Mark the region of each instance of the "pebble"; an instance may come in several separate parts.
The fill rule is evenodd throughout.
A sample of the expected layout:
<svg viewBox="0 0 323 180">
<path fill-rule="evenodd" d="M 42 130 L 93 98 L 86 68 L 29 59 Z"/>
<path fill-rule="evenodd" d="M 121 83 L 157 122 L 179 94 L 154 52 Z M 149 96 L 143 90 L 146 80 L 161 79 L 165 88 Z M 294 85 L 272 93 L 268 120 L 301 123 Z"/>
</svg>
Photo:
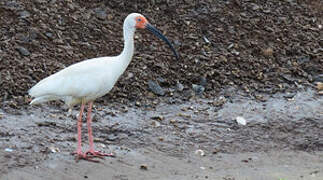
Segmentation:
<svg viewBox="0 0 323 180">
<path fill-rule="evenodd" d="M 206 78 L 202 76 L 202 77 L 199 78 L 199 82 L 200 80 L 199 84 L 202 86 L 206 86 L 207 84 L 207 79 Z"/>
<path fill-rule="evenodd" d="M 20 46 L 16 48 L 19 52 L 21 55 L 25 56 L 29 56 L 30 54 L 30 52 L 25 48 Z"/>
<path fill-rule="evenodd" d="M 160 78 L 157 78 L 158 83 L 160 83 L 162 85 L 166 85 L 167 83 L 167 82 L 164 78 L 158 77 Z"/>
<path fill-rule="evenodd" d="M 60 152 L 59 148 L 53 147 L 49 147 L 50 151 L 53 153 L 55 153 Z"/>
<path fill-rule="evenodd" d="M 257 11 L 255 10 L 261 9 L 259 8 L 261 7 L 256 4 L 252 3 L 252 10 Z"/>
<path fill-rule="evenodd" d="M 154 94 L 162 96 L 166 94 L 165 93 L 164 89 L 161 88 L 159 84 L 151 80 L 149 80 L 148 83 L 149 90 L 151 90 Z"/>
<path fill-rule="evenodd" d="M 21 18 L 25 18 L 30 17 L 30 13 L 27 11 L 21 11 L 20 13 L 19 11 L 19 15 Z"/>
<path fill-rule="evenodd" d="M 152 121 L 151 125 L 155 128 L 160 127 L 161 124 L 157 121 L 153 120 L 155 121 Z"/>
<path fill-rule="evenodd" d="M 184 88 L 183 84 L 182 84 L 179 82 L 177 82 L 176 86 L 176 90 L 181 92 L 181 90 L 182 92 Z"/>
<path fill-rule="evenodd" d="M 319 74 L 319 75 L 314 76 L 314 81 L 319 82 L 323 82 L 323 74 Z"/>
<path fill-rule="evenodd" d="M 200 85 L 192 84 L 192 87 L 196 95 L 202 95 L 205 89 L 204 87 Z"/>
<path fill-rule="evenodd" d="M 203 40 L 207 43 L 211 43 L 210 42 L 206 36 L 203 36 Z"/>
<path fill-rule="evenodd" d="M 148 165 L 144 164 L 143 164 L 141 166 L 140 164 L 140 169 L 143 170 L 148 170 Z"/>
<path fill-rule="evenodd" d="M 49 38 L 53 38 L 53 34 L 51 32 L 47 32 L 46 31 L 45 36 Z"/>
<path fill-rule="evenodd" d="M 270 48 L 263 49 L 262 51 L 263 55 L 267 57 L 272 56 L 273 56 L 273 49 L 269 47 Z"/>
<path fill-rule="evenodd" d="M 165 118 L 164 117 L 160 115 L 158 116 L 152 116 L 151 119 L 161 121 Z"/>
<path fill-rule="evenodd" d="M 101 9 L 96 9 L 95 12 L 97 18 L 101 20 L 105 20 L 107 17 L 106 11 Z"/>
<path fill-rule="evenodd" d="M 114 141 L 119 137 L 114 134 L 109 134 L 107 137 L 108 140 L 110 141 Z"/>
<path fill-rule="evenodd" d="M 317 90 L 319 91 L 323 90 L 323 82 L 318 82 L 316 85 Z"/>
<path fill-rule="evenodd" d="M 240 116 L 238 116 L 237 115 L 236 120 L 239 125 L 246 125 L 247 123 L 245 118 Z"/>
<path fill-rule="evenodd" d="M 5 151 L 8 152 L 12 152 L 14 150 L 10 148 L 5 148 Z"/>
<path fill-rule="evenodd" d="M 205 152 L 203 150 L 199 149 L 195 151 L 195 154 L 202 156 L 205 156 Z"/>
</svg>

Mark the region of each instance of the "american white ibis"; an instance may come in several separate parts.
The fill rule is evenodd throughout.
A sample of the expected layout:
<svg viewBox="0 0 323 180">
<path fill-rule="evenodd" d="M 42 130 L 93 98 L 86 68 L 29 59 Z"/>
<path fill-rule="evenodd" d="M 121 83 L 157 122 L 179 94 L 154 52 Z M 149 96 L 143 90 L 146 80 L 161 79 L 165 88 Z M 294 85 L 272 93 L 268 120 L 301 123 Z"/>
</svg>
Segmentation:
<svg viewBox="0 0 323 180">
<path fill-rule="evenodd" d="M 95 99 L 103 96 L 109 92 L 113 87 L 118 79 L 123 73 L 125 71 L 131 60 L 134 52 L 134 34 L 136 29 L 147 29 L 167 43 L 177 58 L 178 58 L 178 54 L 172 45 L 166 37 L 149 23 L 143 15 L 136 13 L 132 13 L 127 16 L 123 25 L 124 49 L 120 55 L 112 57 L 102 57 L 90 59 L 74 64 L 42 80 L 29 90 L 29 94 L 33 99 L 30 104 L 37 104 L 54 100 L 62 100 L 71 108 L 77 104 L 81 104 L 80 112 L 77 123 L 78 139 L 77 149 L 75 153 L 77 159 L 93 160 L 93 157 L 113 156 L 113 154 L 107 154 L 94 150 L 91 122 L 91 114 L 93 102 Z M 89 141 L 90 149 L 84 153 L 82 152 L 81 143 L 81 137 L 82 115 L 86 103 L 88 103 L 87 118 L 88 135 Z"/>
</svg>

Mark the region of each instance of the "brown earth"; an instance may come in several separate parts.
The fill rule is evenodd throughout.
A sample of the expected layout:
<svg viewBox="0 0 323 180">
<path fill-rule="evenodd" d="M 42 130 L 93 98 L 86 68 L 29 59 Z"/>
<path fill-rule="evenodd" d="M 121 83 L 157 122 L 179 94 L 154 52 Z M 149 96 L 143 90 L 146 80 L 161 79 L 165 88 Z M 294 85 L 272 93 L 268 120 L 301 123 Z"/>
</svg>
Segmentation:
<svg viewBox="0 0 323 180">
<path fill-rule="evenodd" d="M 203 96 L 212 97 L 227 87 L 237 87 L 249 94 L 295 91 L 299 84 L 308 84 L 319 78 L 323 71 L 322 28 L 323 20 L 322 1 L 318 0 L 307 1 L 297 0 L 242 1 L 237 0 L 223 1 L 194 1 L 190 0 L 180 1 L 151 1 L 139 0 L 134 3 L 128 3 L 124 1 L 73 1 L 53 0 L 49 1 L 41 0 L 27 1 L 0 1 L 0 19 L 1 35 L 0 50 L 1 54 L 0 69 L 0 101 L 13 100 L 10 105 L 17 108 L 24 104 L 24 97 L 30 87 L 43 78 L 73 63 L 86 59 L 101 56 L 116 55 L 121 52 L 123 46 L 122 39 L 122 23 L 127 14 L 133 12 L 139 12 L 143 14 L 170 39 L 172 40 L 181 56 L 180 62 L 175 60 L 168 48 L 150 34 L 143 32 L 137 33 L 136 46 L 136 54 L 126 73 L 109 96 L 100 100 L 105 101 L 132 102 L 139 101 L 145 104 L 150 104 L 145 97 L 149 96 L 147 85 L 149 79 L 155 80 L 162 78 L 164 88 L 168 88 L 166 96 L 170 96 L 170 90 L 174 89 L 177 81 L 184 84 L 185 91 L 189 91 L 193 83 L 205 85 L 206 92 Z M 191 93 L 179 93 L 181 97 L 190 97 Z M 28 52 L 20 49 L 25 48 Z"/>
<path fill-rule="evenodd" d="M 138 0 L 131 3 L 124 1 L 22 0 L 0 1 L 0 156 L 0 179 L 78 179 L 82 178 L 103 179 L 210 179 L 241 179 L 322 179 L 323 121 L 323 99 L 313 88 L 316 82 L 323 82 L 323 2 L 319 0 L 256 0 L 208 0 L 198 1 Z M 136 52 L 133 60 L 125 73 L 110 93 L 96 102 L 94 131 L 98 148 L 107 151 L 113 150 L 118 156 L 114 159 L 105 158 L 101 164 L 75 163 L 70 153 L 75 149 L 75 116 L 77 109 L 68 117 L 61 103 L 52 103 L 39 107 L 29 107 L 27 101 L 27 90 L 40 80 L 69 65 L 93 57 L 117 55 L 123 49 L 122 34 L 122 22 L 130 12 L 140 12 L 172 41 L 181 57 L 177 62 L 167 46 L 145 31 L 136 32 Z M 157 96 L 148 89 L 149 80 L 159 83 L 166 92 L 164 96 Z M 234 121 L 237 116 L 245 117 L 248 122 L 246 126 L 239 125 Z M 200 93 L 192 87 L 194 83 L 206 89 Z M 207 155 L 201 157 L 194 152 L 200 148 Z M 139 169 L 141 164 L 147 164 L 148 170 Z M 183 85 L 183 89 L 177 87 Z"/>
</svg>

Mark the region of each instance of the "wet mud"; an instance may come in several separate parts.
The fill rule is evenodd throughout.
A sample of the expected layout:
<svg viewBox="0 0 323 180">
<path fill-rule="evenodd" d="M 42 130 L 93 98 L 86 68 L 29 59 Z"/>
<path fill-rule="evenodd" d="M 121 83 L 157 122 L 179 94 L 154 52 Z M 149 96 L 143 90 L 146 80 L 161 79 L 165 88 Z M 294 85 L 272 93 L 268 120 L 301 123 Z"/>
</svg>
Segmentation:
<svg viewBox="0 0 323 180">
<path fill-rule="evenodd" d="M 302 170 L 298 177 L 308 175 L 309 171 L 315 171 L 315 177 L 322 177 L 322 170 L 318 167 L 322 165 L 323 135 L 322 108 L 323 98 L 310 90 L 295 93 L 293 97 L 281 93 L 269 98 L 264 102 L 237 95 L 229 100 L 221 96 L 214 99 L 195 98 L 188 102 L 169 104 L 160 104 L 155 108 L 129 107 L 113 104 L 106 106 L 97 105 L 94 109 L 93 126 L 96 147 L 101 151 L 116 153 L 116 159 L 107 158 L 102 161 L 103 165 L 92 165 L 82 162 L 78 165 L 70 153 L 76 149 L 76 123 L 77 107 L 73 111 L 70 117 L 65 109 L 50 104 L 41 106 L 29 107 L 25 111 L 17 110 L 16 115 L 1 112 L 1 135 L 0 148 L 2 148 L 0 166 L 3 174 L 12 174 L 2 177 L 8 177 L 18 172 L 28 173 L 30 177 L 41 177 L 49 172 L 56 176 L 57 171 L 63 167 L 67 168 L 61 177 L 72 173 L 76 180 L 82 166 L 88 167 L 97 166 L 103 174 L 108 167 L 125 169 L 130 165 L 131 172 L 116 171 L 111 174 L 126 179 L 132 179 L 130 174 L 138 172 L 145 178 L 144 170 L 140 169 L 141 164 L 148 165 L 148 177 L 154 177 L 154 171 L 160 171 L 159 179 L 167 179 L 161 169 L 169 167 L 164 158 L 174 162 L 178 168 L 178 172 L 184 173 L 187 179 L 190 174 L 192 179 L 198 179 L 202 177 L 200 171 L 205 172 L 195 165 L 204 162 L 208 164 L 205 176 L 217 178 L 221 175 L 239 179 L 243 177 L 253 177 L 255 172 L 251 167 L 258 169 L 265 173 L 264 178 L 275 177 L 296 177 L 292 174 L 297 169 Z M 240 159 L 240 164 L 251 164 L 244 174 L 244 166 L 236 165 L 237 169 L 226 172 L 221 166 L 228 163 L 235 164 L 236 158 Z M 294 162 L 309 161 L 314 158 L 316 163 L 311 164 L 288 171 L 289 165 L 294 168 L 298 165 Z M 236 122 L 237 115 L 243 117 L 247 120 L 247 125 L 241 125 Z M 87 146 L 86 126 L 84 122 L 83 139 L 84 151 Z M 283 161 L 288 164 L 285 168 L 278 171 L 276 165 Z M 176 177 L 175 169 L 168 177 Z M 99 178 L 104 176 L 95 175 L 94 171 L 89 170 L 95 177 Z M 185 167 L 193 169 L 190 173 L 185 171 Z M 287 156 L 285 161 L 280 159 L 280 155 Z M 251 160 L 255 157 L 259 159 L 255 162 Z M 219 168 L 221 173 L 213 172 Z M 211 164 L 213 169 L 208 169 Z"/>
</svg>

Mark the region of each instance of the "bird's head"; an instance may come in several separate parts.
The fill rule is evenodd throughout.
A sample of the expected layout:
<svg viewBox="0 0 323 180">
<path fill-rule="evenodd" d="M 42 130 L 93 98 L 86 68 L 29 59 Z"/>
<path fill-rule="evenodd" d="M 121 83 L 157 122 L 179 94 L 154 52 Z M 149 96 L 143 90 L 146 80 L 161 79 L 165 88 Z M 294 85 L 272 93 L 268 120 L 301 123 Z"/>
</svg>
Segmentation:
<svg viewBox="0 0 323 180">
<path fill-rule="evenodd" d="M 124 26 L 125 26 L 130 29 L 146 29 L 148 30 L 161 39 L 166 42 L 173 52 L 177 60 L 179 58 L 178 54 L 173 46 L 167 38 L 156 28 L 150 24 L 146 18 L 142 15 L 138 13 L 132 13 L 128 15 L 124 22 Z"/>
</svg>

